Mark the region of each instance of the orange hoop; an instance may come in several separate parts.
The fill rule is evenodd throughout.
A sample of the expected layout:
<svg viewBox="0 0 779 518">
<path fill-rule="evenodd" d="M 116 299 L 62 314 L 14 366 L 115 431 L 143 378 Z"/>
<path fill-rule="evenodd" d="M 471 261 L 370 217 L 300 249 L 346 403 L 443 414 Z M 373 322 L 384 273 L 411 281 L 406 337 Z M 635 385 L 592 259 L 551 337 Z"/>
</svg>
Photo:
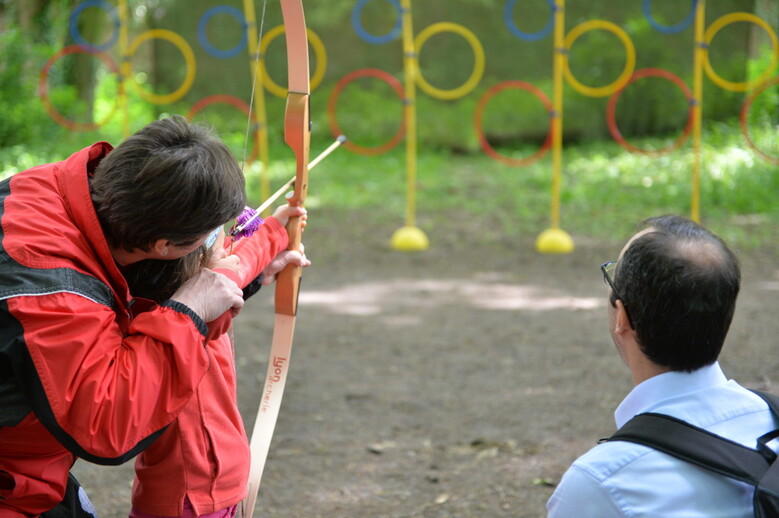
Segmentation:
<svg viewBox="0 0 779 518">
<path fill-rule="evenodd" d="M 192 120 L 196 114 L 211 104 L 228 104 L 242 111 L 247 118 L 252 115 L 249 105 L 239 98 L 225 94 L 215 94 L 202 99 L 192 106 L 186 116 L 187 120 Z M 252 163 L 257 157 L 257 149 L 253 146 L 249 157 L 246 163 Z M 256 123 L 253 134 L 256 135 L 258 129 Z"/>
<path fill-rule="evenodd" d="M 529 83 L 522 81 L 506 81 L 498 84 L 489 89 L 481 98 L 478 103 L 474 115 L 474 126 L 479 138 L 480 144 L 485 153 L 494 159 L 513 166 L 525 166 L 533 163 L 545 155 L 551 147 L 552 137 L 552 130 L 554 126 L 554 112 L 552 104 L 546 95 L 540 89 Z M 482 129 L 484 109 L 490 100 L 501 91 L 511 88 L 525 90 L 535 95 L 544 105 L 552 120 L 546 139 L 538 151 L 529 157 L 518 159 L 507 157 L 497 152 L 488 141 Z"/>
<path fill-rule="evenodd" d="M 742 132 L 749 146 L 760 156 L 768 162 L 779 165 L 779 158 L 768 154 L 759 149 L 749 136 L 747 118 L 749 111 L 754 100 L 770 86 L 779 85 L 779 76 L 767 80 L 760 84 L 747 98 L 742 106 L 740 117 L 740 121 Z"/>
<path fill-rule="evenodd" d="M 607 122 L 610 133 L 616 142 L 628 151 L 653 156 L 658 156 L 672 152 L 681 146 L 689 136 L 692 128 L 694 107 L 694 101 L 692 93 L 687 85 L 677 76 L 669 71 L 658 68 L 644 68 L 633 73 L 626 85 L 612 95 L 609 100 L 607 107 Z M 646 77 L 660 77 L 668 80 L 675 84 L 682 90 L 688 101 L 689 105 L 687 121 L 683 132 L 670 146 L 657 150 L 646 150 L 632 145 L 625 140 L 618 127 L 615 114 L 617 101 L 627 86 L 637 80 Z"/>
<path fill-rule="evenodd" d="M 351 72 L 338 81 L 329 98 L 327 111 L 331 133 L 336 137 L 344 134 L 337 123 L 336 108 L 340 94 L 347 84 L 358 78 L 365 77 L 374 77 L 387 83 L 397 94 L 401 101 L 405 100 L 403 86 L 394 76 L 380 69 L 365 68 Z M 406 129 L 405 118 L 403 118 L 401 125 L 396 134 L 387 142 L 377 147 L 366 147 L 357 145 L 350 140 L 344 143 L 345 148 L 355 153 L 367 156 L 373 156 L 382 154 L 392 149 L 402 141 Z"/>
<path fill-rule="evenodd" d="M 70 54 L 81 53 L 89 54 L 98 57 L 116 76 L 121 76 L 119 67 L 113 59 L 107 54 L 101 51 L 77 45 L 72 45 L 62 49 L 48 60 L 41 73 L 38 88 L 38 92 L 45 109 L 55 122 L 68 129 L 75 131 L 92 131 L 97 129 L 108 121 L 114 115 L 119 103 L 115 103 L 112 109 L 102 120 L 91 123 L 82 123 L 76 122 L 65 117 L 56 110 L 51 103 L 48 97 L 48 89 L 47 82 L 49 71 L 53 64 L 62 57 Z M 118 85 L 119 94 L 117 96 L 118 100 L 124 93 L 123 81 L 119 80 Z"/>
</svg>

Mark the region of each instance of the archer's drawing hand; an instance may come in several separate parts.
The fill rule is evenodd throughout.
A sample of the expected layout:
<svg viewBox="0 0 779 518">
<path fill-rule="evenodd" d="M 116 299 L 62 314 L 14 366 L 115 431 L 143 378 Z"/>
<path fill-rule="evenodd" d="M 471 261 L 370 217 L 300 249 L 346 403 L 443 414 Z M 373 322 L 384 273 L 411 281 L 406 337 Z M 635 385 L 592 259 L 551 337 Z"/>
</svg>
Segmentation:
<svg viewBox="0 0 779 518">
<path fill-rule="evenodd" d="M 240 271 L 240 258 L 236 255 L 228 255 L 228 250 L 224 245 L 225 235 L 224 230 L 221 230 L 212 248 L 212 253 L 210 258 L 206 267 L 210 269 L 228 269 L 237 273 Z"/>
<path fill-rule="evenodd" d="M 281 272 L 286 266 L 290 264 L 303 267 L 307 267 L 311 265 L 311 261 L 306 258 L 303 245 L 301 243 L 301 251 L 296 251 L 288 250 L 280 252 L 262 272 L 262 284 L 267 285 L 273 283 L 276 279 L 277 274 Z"/>
<path fill-rule="evenodd" d="M 207 323 L 212 321 L 230 309 L 233 318 L 239 313 L 244 304 L 243 293 L 237 284 L 226 276 L 208 269 L 203 269 L 197 274 L 183 283 L 181 287 L 169 299 L 180 302 L 194 311 L 203 321 Z"/>
</svg>

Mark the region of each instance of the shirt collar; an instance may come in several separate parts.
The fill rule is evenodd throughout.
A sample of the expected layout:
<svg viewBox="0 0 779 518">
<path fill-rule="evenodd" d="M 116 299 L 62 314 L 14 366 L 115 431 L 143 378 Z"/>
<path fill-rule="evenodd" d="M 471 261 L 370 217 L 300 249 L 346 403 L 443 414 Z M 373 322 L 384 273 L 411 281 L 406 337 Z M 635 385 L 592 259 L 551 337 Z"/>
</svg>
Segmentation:
<svg viewBox="0 0 779 518">
<path fill-rule="evenodd" d="M 638 414 L 650 411 L 659 402 L 669 398 L 726 383 L 727 379 L 722 371 L 718 361 L 690 373 L 686 372 L 669 372 L 658 375 L 644 381 L 635 387 L 620 404 L 615 411 L 615 419 L 617 428 L 621 428 L 625 423 Z"/>
</svg>

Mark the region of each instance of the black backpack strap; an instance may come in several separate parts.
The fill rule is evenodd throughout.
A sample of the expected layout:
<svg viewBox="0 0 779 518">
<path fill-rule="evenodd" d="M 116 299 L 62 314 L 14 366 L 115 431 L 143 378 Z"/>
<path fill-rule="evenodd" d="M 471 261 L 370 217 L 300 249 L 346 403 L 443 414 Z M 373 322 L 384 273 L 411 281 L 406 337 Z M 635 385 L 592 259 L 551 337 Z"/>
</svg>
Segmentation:
<svg viewBox="0 0 779 518">
<path fill-rule="evenodd" d="M 607 440 L 620 440 L 644 445 L 719 474 L 757 486 L 773 460 L 765 457 L 761 452 L 744 446 L 670 416 L 651 413 L 645 413 L 634 417 Z"/>
<path fill-rule="evenodd" d="M 757 439 L 758 449 L 771 461 L 775 460 L 777 454 L 767 445 L 779 436 L 779 428 L 774 430 L 763 435 Z M 769 393 L 756 390 L 752 390 L 752 392 L 761 397 L 768 405 L 775 418 L 779 420 L 779 397 Z"/>
<path fill-rule="evenodd" d="M 763 399 L 768 405 L 775 417 L 779 418 L 779 396 L 766 392 L 754 389 L 751 389 L 751 391 Z"/>
<path fill-rule="evenodd" d="M 50 510 L 43 513 L 40 518 L 97 518 L 97 514 L 86 494 L 76 478 L 70 472 L 64 498 L 57 506 Z"/>
<path fill-rule="evenodd" d="M 767 473 L 763 476 L 759 489 L 764 492 L 779 498 L 779 462 L 773 462 Z M 752 391 L 763 399 L 768 405 L 775 417 L 779 420 L 779 396 L 766 392 L 752 389 Z M 758 440 L 758 447 L 763 451 L 771 451 L 767 444 L 772 440 L 779 437 L 779 429 L 761 436 Z"/>
</svg>

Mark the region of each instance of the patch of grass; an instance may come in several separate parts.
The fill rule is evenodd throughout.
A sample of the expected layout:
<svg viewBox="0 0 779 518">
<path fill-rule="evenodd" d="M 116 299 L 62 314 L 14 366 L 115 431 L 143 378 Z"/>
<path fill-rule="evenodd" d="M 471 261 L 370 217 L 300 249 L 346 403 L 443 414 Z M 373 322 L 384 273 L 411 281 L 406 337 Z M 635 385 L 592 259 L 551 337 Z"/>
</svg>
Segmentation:
<svg viewBox="0 0 779 518">
<path fill-rule="evenodd" d="M 659 158 L 629 153 L 612 141 L 596 141 L 566 147 L 563 152 L 563 170 L 561 188 L 561 227 L 573 235 L 617 241 L 625 240 L 639 220 L 662 213 L 691 214 L 693 156 L 690 143 L 671 154 Z M 438 228 L 450 228 L 452 221 L 472 222 L 485 227 L 485 237 L 511 239 L 520 236 L 535 236 L 550 225 L 552 166 L 549 154 L 528 167 L 510 167 L 481 153 L 461 154 L 420 146 L 417 156 L 416 224 L 429 233 Z M 779 169 L 750 150 L 735 123 L 707 127 L 702 140 L 700 192 L 701 221 L 738 248 L 776 247 L 779 224 Z M 343 149 L 337 150 L 312 172 L 308 206 L 357 211 L 372 223 L 401 225 L 405 222 L 407 202 L 406 154 L 403 145 L 381 156 L 360 156 Z M 47 161 L 62 159 L 79 146 L 65 150 L 64 144 L 37 149 L 21 146 L 0 149 L 0 164 L 4 176 Z M 274 141 L 270 174 L 273 189 L 294 175 L 294 158 L 282 143 Z M 258 186 L 259 165 L 247 168 L 252 203 L 261 202 Z M 310 147 L 312 158 L 331 143 L 321 132 Z M 638 147 L 657 148 L 668 145 L 664 139 L 653 138 L 633 141 Z M 775 128 L 760 126 L 752 132 L 763 142 L 775 137 Z M 529 156 L 535 148 L 499 150 L 507 155 Z"/>
<path fill-rule="evenodd" d="M 669 155 L 657 157 L 628 153 L 615 143 L 598 141 L 564 148 L 561 196 L 561 227 L 572 234 L 620 241 L 629 235 L 640 220 L 659 214 L 672 213 L 690 216 L 691 211 L 694 159 L 690 143 Z M 455 215 L 477 219 L 486 226 L 495 227 L 508 238 L 529 234 L 536 235 L 550 225 L 552 164 L 549 155 L 528 167 L 510 167 L 480 154 L 459 154 L 421 149 L 417 158 L 416 212 L 419 226 L 428 232 Z M 738 247 L 775 247 L 779 222 L 779 169 L 749 149 L 736 125 L 719 125 L 707 129 L 702 139 L 701 168 L 699 188 L 701 222 Z M 406 190 L 406 158 L 402 148 L 378 157 L 363 157 L 339 150 L 321 166 L 322 170 L 312 172 L 312 193 L 318 205 L 368 210 L 377 221 L 385 222 L 394 218 L 400 226 L 405 216 Z M 636 146 L 657 149 L 669 143 L 655 137 L 634 142 Z M 525 157 L 535 150 L 503 150 Z"/>
</svg>

